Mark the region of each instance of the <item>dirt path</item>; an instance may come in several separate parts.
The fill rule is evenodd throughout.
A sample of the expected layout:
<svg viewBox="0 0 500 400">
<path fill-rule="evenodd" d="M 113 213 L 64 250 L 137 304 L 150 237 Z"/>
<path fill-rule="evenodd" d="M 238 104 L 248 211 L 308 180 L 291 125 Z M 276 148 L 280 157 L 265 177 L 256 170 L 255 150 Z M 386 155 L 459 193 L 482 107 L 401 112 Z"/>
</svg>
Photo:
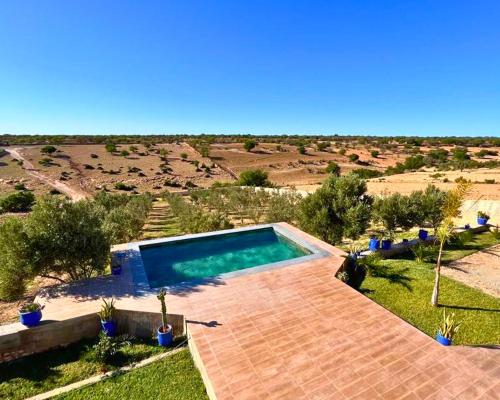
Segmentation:
<svg viewBox="0 0 500 400">
<path fill-rule="evenodd" d="M 20 152 L 21 148 L 5 148 L 6 151 L 14 158 L 23 162 L 22 168 L 31 176 L 40 180 L 58 190 L 68 196 L 72 201 L 76 201 L 81 200 L 86 198 L 90 195 L 84 191 L 73 188 L 64 183 L 50 178 L 46 176 L 37 169 L 35 168 L 33 164 L 24 157 Z"/>
<path fill-rule="evenodd" d="M 497 245 L 475 253 L 461 259 L 453 262 L 442 268 L 442 274 L 468 285 L 479 289 L 493 296 L 500 298 L 500 245 Z"/>
</svg>

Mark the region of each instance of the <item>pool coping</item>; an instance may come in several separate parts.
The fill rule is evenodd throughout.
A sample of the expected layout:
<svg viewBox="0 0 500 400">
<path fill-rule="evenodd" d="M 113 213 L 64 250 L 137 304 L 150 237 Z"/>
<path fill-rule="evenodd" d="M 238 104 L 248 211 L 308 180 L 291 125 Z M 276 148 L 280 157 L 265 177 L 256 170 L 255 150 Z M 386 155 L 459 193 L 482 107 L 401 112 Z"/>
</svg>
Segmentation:
<svg viewBox="0 0 500 400">
<path fill-rule="evenodd" d="M 152 288 L 149 282 L 140 251 L 141 247 L 159 245 L 163 244 L 188 240 L 218 236 L 235 233 L 272 228 L 276 232 L 300 246 L 308 250 L 311 254 L 291 259 L 256 266 L 201 279 L 196 279 L 163 287 L 168 291 L 178 290 L 188 286 L 202 284 L 208 280 L 220 279 L 223 280 L 250 274 L 253 274 L 294 265 L 330 256 L 329 252 L 319 247 L 280 224 L 272 223 L 268 224 L 262 224 L 224 230 L 170 237 L 166 238 L 153 239 L 128 243 L 127 248 L 129 255 L 128 266 L 131 272 L 134 285 L 134 291 L 136 295 L 149 295 L 158 291 L 160 287 Z"/>
</svg>

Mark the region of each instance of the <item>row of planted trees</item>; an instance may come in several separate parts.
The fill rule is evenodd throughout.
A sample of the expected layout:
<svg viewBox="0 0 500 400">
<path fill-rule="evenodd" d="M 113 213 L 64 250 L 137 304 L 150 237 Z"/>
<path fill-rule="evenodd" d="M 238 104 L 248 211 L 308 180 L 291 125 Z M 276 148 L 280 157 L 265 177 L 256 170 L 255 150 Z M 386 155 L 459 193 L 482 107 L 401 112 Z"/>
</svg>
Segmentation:
<svg viewBox="0 0 500 400">
<path fill-rule="evenodd" d="M 331 244 L 339 244 L 344 238 L 357 239 L 371 226 L 383 228 L 383 235 L 388 239 L 393 239 L 397 230 L 408 230 L 414 227 L 427 226 L 436 230 L 443 219 L 443 205 L 447 194 L 431 184 L 424 191 L 415 191 L 407 196 L 396 194 L 380 197 L 368 196 L 366 182 L 355 173 L 343 176 L 332 176 L 313 194 L 304 196 L 292 191 L 233 186 L 196 190 L 191 191 L 188 198 L 169 193 L 164 194 L 183 231 L 193 233 L 230 228 L 234 225 L 256 224 L 264 222 L 289 222 Z"/>
<path fill-rule="evenodd" d="M 103 273 L 109 262 L 110 246 L 118 243 L 127 242 L 139 236 L 152 205 L 152 197 L 148 194 L 133 196 L 108 194 L 102 191 L 93 199 L 72 202 L 60 196 L 48 196 L 38 199 L 31 212 L 26 218 L 8 217 L 0 225 L 0 300 L 13 300 L 23 295 L 30 282 L 37 277 L 51 278 L 63 282 L 87 278 Z"/>
</svg>

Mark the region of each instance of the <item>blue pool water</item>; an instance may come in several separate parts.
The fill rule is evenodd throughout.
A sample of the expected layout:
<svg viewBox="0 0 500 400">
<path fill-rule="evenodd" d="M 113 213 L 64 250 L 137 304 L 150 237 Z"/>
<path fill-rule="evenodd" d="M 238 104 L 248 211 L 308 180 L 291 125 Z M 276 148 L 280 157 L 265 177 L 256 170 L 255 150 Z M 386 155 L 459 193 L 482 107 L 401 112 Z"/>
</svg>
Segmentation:
<svg viewBox="0 0 500 400">
<path fill-rule="evenodd" d="M 193 239 L 182 240 L 154 245 L 140 247 L 141 255 L 150 286 L 155 288 L 198 279 L 211 277 L 230 272 L 281 261 L 293 259 L 310 254 L 310 252 L 281 235 L 275 232 L 273 228 L 264 228 L 255 230 L 231 233 Z"/>
</svg>

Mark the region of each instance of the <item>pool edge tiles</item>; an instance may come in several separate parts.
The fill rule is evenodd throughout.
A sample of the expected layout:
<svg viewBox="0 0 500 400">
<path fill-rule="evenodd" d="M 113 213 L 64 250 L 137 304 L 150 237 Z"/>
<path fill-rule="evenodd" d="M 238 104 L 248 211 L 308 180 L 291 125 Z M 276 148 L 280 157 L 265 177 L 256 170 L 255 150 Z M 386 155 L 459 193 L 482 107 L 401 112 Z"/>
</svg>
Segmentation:
<svg viewBox="0 0 500 400">
<path fill-rule="evenodd" d="M 161 287 L 172 289 L 201 284 L 206 283 L 208 278 L 211 280 L 216 279 L 223 280 L 244 275 L 257 273 L 272 269 L 281 268 L 328 256 L 328 252 L 309 242 L 283 226 L 278 224 L 263 224 L 253 226 L 217 231 L 164 238 L 129 243 L 127 247 L 131 254 L 129 263 L 132 273 L 135 295 L 150 294 L 157 291 Z M 253 266 L 204 278 L 196 278 L 185 281 L 163 286 L 161 285 L 153 287 L 150 284 L 142 256 L 141 252 L 141 248 L 161 246 L 165 244 L 179 242 L 222 236 L 234 233 L 249 232 L 259 230 L 269 229 L 271 228 L 277 236 L 282 236 L 286 241 L 290 241 L 292 245 L 306 250 L 309 254 L 293 258 L 275 262 Z"/>
</svg>

